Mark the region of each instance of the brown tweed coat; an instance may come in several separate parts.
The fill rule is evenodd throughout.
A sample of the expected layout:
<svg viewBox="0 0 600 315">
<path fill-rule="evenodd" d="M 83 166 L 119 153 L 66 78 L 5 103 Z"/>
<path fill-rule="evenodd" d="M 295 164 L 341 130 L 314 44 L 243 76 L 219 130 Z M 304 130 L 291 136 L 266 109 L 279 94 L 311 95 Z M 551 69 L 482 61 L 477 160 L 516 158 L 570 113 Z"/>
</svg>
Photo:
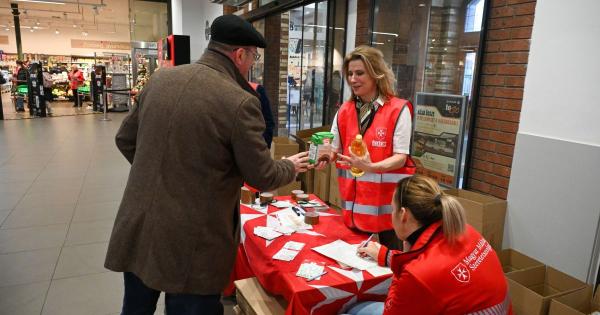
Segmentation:
<svg viewBox="0 0 600 315">
<path fill-rule="evenodd" d="M 240 221 L 239 214 L 239 192 L 243 181 L 261 190 L 270 190 L 291 182 L 295 175 L 293 163 L 287 160 L 273 161 L 262 135 L 265 127 L 258 98 L 231 61 L 222 54 L 208 50 L 197 63 L 158 71 L 154 73 L 141 94 L 139 104 L 124 121 L 116 137 L 117 146 L 132 165 L 122 201 L 114 225 L 104 267 L 117 272 L 134 272 L 148 287 L 171 293 L 204 294 L 219 294 L 229 280 L 239 240 Z"/>
</svg>

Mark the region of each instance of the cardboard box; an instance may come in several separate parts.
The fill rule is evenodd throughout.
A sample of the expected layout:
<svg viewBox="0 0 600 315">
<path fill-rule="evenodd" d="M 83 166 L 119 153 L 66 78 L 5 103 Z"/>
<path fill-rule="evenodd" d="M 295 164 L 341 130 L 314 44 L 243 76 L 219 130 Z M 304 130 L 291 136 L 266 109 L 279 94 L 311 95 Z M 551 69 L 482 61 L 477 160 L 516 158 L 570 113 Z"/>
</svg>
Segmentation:
<svg viewBox="0 0 600 315">
<path fill-rule="evenodd" d="M 596 294 L 592 296 L 592 288 L 588 287 L 583 290 L 576 291 L 551 300 L 549 312 L 549 315 L 587 315 L 600 310 L 600 293 L 598 292 L 599 286 L 596 290 Z"/>
<path fill-rule="evenodd" d="M 498 256 L 503 268 L 504 272 L 507 273 L 537 267 L 544 266 L 544 264 L 538 261 L 515 250 L 511 249 L 506 249 L 499 252 Z"/>
<path fill-rule="evenodd" d="M 331 166 L 330 177 L 329 199 L 328 201 L 331 206 L 342 209 L 341 205 L 342 205 L 339 191 L 338 176 L 338 170 L 334 165 Z"/>
<path fill-rule="evenodd" d="M 588 285 L 576 279 L 548 266 L 527 269 L 506 274 L 508 281 L 510 293 L 515 314 L 524 315 L 544 315 L 548 314 L 550 303 L 552 299 L 577 291 L 585 289 Z"/>
<path fill-rule="evenodd" d="M 240 308 L 244 315 L 281 315 L 285 314 L 285 310 L 287 307 L 287 302 L 281 297 L 276 297 L 266 292 L 255 277 L 241 280 L 238 280 L 234 282 L 236 289 L 236 296 L 239 308 Z"/>
<path fill-rule="evenodd" d="M 465 209 L 467 222 L 483 235 L 483 236 L 491 245 L 498 253 L 502 249 L 502 245 L 507 202 L 503 200 L 490 196 L 470 191 L 459 189 L 448 189 L 445 193 L 455 196 Z"/>
<path fill-rule="evenodd" d="M 317 132 L 326 131 L 330 131 L 331 129 L 331 125 L 325 125 L 325 126 L 314 128 L 301 130 L 297 131 L 295 135 L 291 135 L 299 145 L 299 151 L 297 152 L 307 151 L 309 148 L 310 139 L 313 134 Z"/>
<path fill-rule="evenodd" d="M 332 166 L 329 164 L 322 170 L 315 170 L 314 181 L 315 185 L 314 188 L 314 192 L 319 198 L 325 202 L 328 202 L 330 193 L 330 174 Z"/>
<path fill-rule="evenodd" d="M 286 137 L 274 137 L 272 142 L 271 149 L 271 156 L 274 160 L 278 160 L 285 156 L 286 157 L 297 154 L 299 151 L 299 144 L 295 141 Z"/>
<path fill-rule="evenodd" d="M 299 181 L 294 181 L 284 186 L 280 187 L 273 192 L 275 196 L 286 196 L 291 195 L 291 191 L 301 189 L 301 182 Z"/>
</svg>

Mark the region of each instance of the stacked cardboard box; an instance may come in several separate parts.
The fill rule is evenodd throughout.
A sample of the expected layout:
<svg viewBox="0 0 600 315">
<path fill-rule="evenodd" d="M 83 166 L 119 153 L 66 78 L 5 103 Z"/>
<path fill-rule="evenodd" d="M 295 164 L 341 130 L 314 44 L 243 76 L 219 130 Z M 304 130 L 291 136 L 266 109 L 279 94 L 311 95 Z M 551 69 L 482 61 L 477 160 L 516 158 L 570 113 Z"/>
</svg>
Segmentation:
<svg viewBox="0 0 600 315">
<path fill-rule="evenodd" d="M 333 165 L 331 166 L 330 177 L 330 181 L 329 196 L 328 200 L 330 205 L 336 208 L 342 208 L 341 205 L 341 200 L 339 191 L 338 176 L 338 169 Z"/>
<path fill-rule="evenodd" d="M 247 278 L 249 279 L 238 280 L 234 282 L 236 289 L 236 297 L 238 305 L 238 310 L 239 314 L 252 315 L 283 315 L 287 306 L 287 302 L 281 297 L 277 297 L 270 294 L 265 291 L 256 278 Z"/>
<path fill-rule="evenodd" d="M 551 299 L 581 290 L 584 290 L 588 285 L 574 278 L 548 266 L 541 266 L 533 268 L 513 272 L 506 274 L 508 281 L 510 293 L 515 314 L 530 315 L 544 315 L 548 314 Z"/>
<path fill-rule="evenodd" d="M 537 267 L 544 266 L 544 264 L 534 259 L 515 250 L 511 249 L 504 249 L 498 253 L 498 256 L 503 268 L 504 273 L 507 273 L 517 271 L 524 270 Z"/>
<path fill-rule="evenodd" d="M 335 169 L 335 165 L 328 164 L 324 169 L 320 170 L 315 170 L 314 181 L 314 192 L 322 201 L 328 202 L 330 194 L 330 174 L 332 167 Z"/>
<path fill-rule="evenodd" d="M 299 144 L 292 140 L 287 137 L 274 137 L 272 142 L 271 149 L 271 156 L 274 160 L 278 160 L 284 157 L 287 157 L 299 153 Z"/>
<path fill-rule="evenodd" d="M 583 290 L 576 291 L 551 300 L 549 311 L 549 315 L 586 315 L 591 314 L 594 312 L 600 311 L 600 295 L 599 291 L 600 287 L 596 288 L 596 294 L 592 295 L 592 287 L 588 287 Z"/>
<path fill-rule="evenodd" d="M 452 195 L 461 203 L 465 210 L 466 214 L 467 222 L 480 232 L 497 252 L 502 249 L 503 234 L 507 202 L 503 200 L 494 197 L 460 189 L 448 189 L 445 193 Z"/>
</svg>

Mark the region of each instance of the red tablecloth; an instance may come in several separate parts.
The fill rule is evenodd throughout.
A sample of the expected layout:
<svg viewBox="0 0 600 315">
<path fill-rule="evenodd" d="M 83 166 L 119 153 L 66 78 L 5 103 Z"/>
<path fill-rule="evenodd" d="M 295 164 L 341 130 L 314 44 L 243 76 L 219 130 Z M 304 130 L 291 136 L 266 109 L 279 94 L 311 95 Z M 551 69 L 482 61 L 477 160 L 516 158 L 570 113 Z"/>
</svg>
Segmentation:
<svg viewBox="0 0 600 315">
<path fill-rule="evenodd" d="M 306 233 L 296 232 L 289 236 L 283 235 L 270 242 L 253 234 L 255 226 L 278 226 L 278 219 L 272 214 L 281 210 L 270 205 L 265 213 L 255 209 L 242 205 L 241 211 L 242 235 L 232 279 L 237 280 L 256 276 L 261 285 L 271 294 L 282 295 L 289 303 L 286 314 L 335 314 L 361 300 L 384 300 L 391 282 L 391 275 L 375 277 L 365 271 L 342 269 L 337 262 L 316 252 L 312 248 L 340 239 L 352 244 L 358 244 L 369 236 L 349 229 L 345 226 L 340 215 L 331 209 L 320 216 L 320 222 Z M 296 273 L 301 263 L 306 259 L 325 263 L 327 273 L 319 279 L 308 282 L 303 278 L 297 277 Z M 288 241 L 302 242 L 306 244 L 292 262 L 279 261 L 272 258 Z M 289 200 L 289 197 L 277 197 L 278 200 Z M 313 194 L 310 199 L 317 199 Z"/>
</svg>

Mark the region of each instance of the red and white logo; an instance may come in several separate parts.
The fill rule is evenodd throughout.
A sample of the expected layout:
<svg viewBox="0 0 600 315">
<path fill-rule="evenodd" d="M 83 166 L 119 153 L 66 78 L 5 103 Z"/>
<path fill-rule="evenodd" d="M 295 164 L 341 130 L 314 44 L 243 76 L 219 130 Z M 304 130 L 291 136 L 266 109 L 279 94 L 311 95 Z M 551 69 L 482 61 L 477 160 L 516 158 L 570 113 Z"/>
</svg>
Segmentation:
<svg viewBox="0 0 600 315">
<path fill-rule="evenodd" d="M 468 269 L 463 263 L 459 263 L 451 272 L 454 277 L 455 277 L 457 281 L 464 283 L 468 283 L 470 280 L 470 273 Z"/>
<path fill-rule="evenodd" d="M 380 141 L 381 141 L 385 140 L 387 131 L 387 128 L 379 127 L 377 128 L 376 129 L 376 139 Z"/>
</svg>

